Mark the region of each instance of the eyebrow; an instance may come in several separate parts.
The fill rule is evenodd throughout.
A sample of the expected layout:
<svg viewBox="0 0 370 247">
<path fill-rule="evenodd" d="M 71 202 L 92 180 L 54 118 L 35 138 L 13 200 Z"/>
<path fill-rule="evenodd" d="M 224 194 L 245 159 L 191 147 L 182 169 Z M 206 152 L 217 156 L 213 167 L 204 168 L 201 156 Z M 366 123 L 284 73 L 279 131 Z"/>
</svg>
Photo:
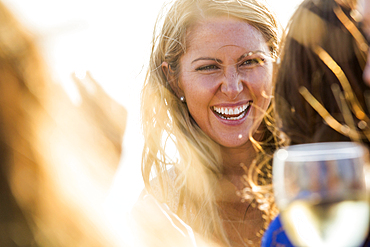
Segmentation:
<svg viewBox="0 0 370 247">
<path fill-rule="evenodd" d="M 214 58 L 208 57 L 202 57 L 198 58 L 192 61 L 191 63 L 193 63 L 197 61 L 203 60 L 207 60 L 216 61 L 218 63 L 222 64 L 222 60 Z"/>
<path fill-rule="evenodd" d="M 239 62 L 246 57 L 257 53 L 261 53 L 265 55 L 267 54 L 263 51 L 259 50 L 256 51 L 253 51 L 247 52 L 242 55 L 237 59 L 237 63 Z M 222 64 L 222 60 L 216 58 L 208 57 L 200 57 L 196 59 L 191 62 L 192 63 L 196 62 L 197 61 L 204 60 L 208 60 L 215 61 L 220 64 Z"/>
</svg>

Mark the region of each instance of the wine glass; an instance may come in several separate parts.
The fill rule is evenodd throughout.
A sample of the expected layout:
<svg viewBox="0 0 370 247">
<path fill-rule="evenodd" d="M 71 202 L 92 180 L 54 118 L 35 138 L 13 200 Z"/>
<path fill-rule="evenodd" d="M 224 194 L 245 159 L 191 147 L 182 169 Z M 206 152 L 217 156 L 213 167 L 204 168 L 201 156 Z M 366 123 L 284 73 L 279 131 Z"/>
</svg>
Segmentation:
<svg viewBox="0 0 370 247">
<path fill-rule="evenodd" d="M 369 203 L 367 199 L 365 176 L 365 162 L 367 151 L 362 145 L 352 142 L 332 142 L 328 143 L 321 143 L 293 145 L 275 152 L 273 163 L 273 179 L 275 199 L 281 214 L 281 221 L 288 237 L 295 246 L 304 246 L 324 247 L 331 246 L 361 246 L 367 236 L 369 221 Z"/>
</svg>

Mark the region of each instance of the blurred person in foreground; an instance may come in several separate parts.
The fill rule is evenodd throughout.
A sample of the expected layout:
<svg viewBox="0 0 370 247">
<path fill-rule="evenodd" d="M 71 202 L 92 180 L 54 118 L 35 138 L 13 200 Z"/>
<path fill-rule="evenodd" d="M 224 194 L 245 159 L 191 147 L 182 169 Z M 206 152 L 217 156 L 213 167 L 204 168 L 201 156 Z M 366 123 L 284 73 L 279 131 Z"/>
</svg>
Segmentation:
<svg viewBox="0 0 370 247">
<path fill-rule="evenodd" d="M 145 194 L 133 210 L 139 229 L 139 235 L 145 246 L 173 246 L 170 241 L 176 242 L 175 236 L 184 235 L 195 236 L 222 246 L 260 246 L 261 235 L 276 211 L 271 200 L 271 155 L 279 144 L 275 134 L 272 114 L 270 106 L 272 86 L 273 68 L 282 31 L 274 14 L 264 0 L 177 0 L 172 2 L 167 13 L 163 15 L 162 27 L 155 30 L 149 68 L 142 93 L 142 113 L 144 140 L 144 146 L 142 162 L 142 172 L 146 188 Z M 173 228 L 184 228 L 176 235 L 172 235 L 167 228 L 161 226 L 161 220 L 172 218 L 178 222 Z M 174 157 L 168 148 L 172 142 L 175 146 L 179 155 Z M 153 214 L 149 205 L 162 206 L 164 202 L 167 206 L 153 208 Z M 154 171 L 157 177 L 150 181 Z M 194 246 L 195 242 L 189 241 L 190 246 Z"/>
<path fill-rule="evenodd" d="M 353 0 L 304 0 L 293 15 L 288 25 L 288 32 L 282 44 L 280 62 L 275 82 L 274 97 L 274 105 L 276 113 L 276 121 L 288 145 L 322 142 L 353 141 L 359 142 L 369 146 L 370 137 L 369 100 L 368 88 L 363 79 L 363 72 L 365 67 L 368 48 L 367 42 L 358 26 L 361 18 L 357 9 L 357 2 Z M 264 237 L 262 246 L 292 246 L 280 224 L 280 220 L 278 216 L 271 224 Z"/>
<path fill-rule="evenodd" d="M 89 75 L 80 80 L 75 78 L 81 97 L 81 104 L 77 106 L 73 104 L 60 86 L 50 81 L 35 41 L 35 37 L 26 30 L 0 1 L 0 158 L 0 246 L 118 246 L 119 241 L 104 218 L 102 206 L 113 175 L 120 159 L 122 139 L 125 127 L 126 115 L 125 109 L 109 98 L 98 84 Z M 93 88 L 93 94 L 87 88 Z"/>
</svg>

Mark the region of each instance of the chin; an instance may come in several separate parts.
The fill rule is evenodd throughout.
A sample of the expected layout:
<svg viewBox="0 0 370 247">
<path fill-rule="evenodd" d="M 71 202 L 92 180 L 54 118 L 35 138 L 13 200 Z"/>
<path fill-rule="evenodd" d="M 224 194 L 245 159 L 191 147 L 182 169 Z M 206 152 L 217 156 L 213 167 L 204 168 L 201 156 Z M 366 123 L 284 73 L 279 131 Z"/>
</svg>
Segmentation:
<svg viewBox="0 0 370 247">
<path fill-rule="evenodd" d="M 233 139 L 234 140 L 226 140 L 218 142 L 220 145 L 226 148 L 240 148 L 244 146 L 247 146 L 252 144 L 247 135 L 247 138 L 244 137 L 240 138 L 237 137 L 237 140 Z"/>
</svg>

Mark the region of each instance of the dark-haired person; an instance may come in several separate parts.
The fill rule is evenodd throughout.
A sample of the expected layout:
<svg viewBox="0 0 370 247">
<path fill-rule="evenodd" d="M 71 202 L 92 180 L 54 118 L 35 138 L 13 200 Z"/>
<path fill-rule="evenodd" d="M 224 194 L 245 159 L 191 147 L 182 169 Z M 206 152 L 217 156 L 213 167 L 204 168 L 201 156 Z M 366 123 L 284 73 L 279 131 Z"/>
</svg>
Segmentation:
<svg viewBox="0 0 370 247">
<path fill-rule="evenodd" d="M 357 9 L 357 2 L 353 0 L 304 0 L 294 13 L 288 25 L 288 29 L 284 42 L 283 40 L 277 76 L 275 80 L 274 101 L 276 120 L 280 130 L 284 133 L 286 143 L 290 145 L 321 142 L 356 141 L 368 146 L 370 140 L 369 135 L 370 125 L 367 92 L 369 88 L 362 78 L 366 62 L 368 45 L 364 36 L 359 28 L 359 17 Z M 264 236 L 262 246 L 278 246 L 282 244 L 286 246 L 292 246 L 281 225 L 279 216 L 272 223 Z"/>
</svg>

